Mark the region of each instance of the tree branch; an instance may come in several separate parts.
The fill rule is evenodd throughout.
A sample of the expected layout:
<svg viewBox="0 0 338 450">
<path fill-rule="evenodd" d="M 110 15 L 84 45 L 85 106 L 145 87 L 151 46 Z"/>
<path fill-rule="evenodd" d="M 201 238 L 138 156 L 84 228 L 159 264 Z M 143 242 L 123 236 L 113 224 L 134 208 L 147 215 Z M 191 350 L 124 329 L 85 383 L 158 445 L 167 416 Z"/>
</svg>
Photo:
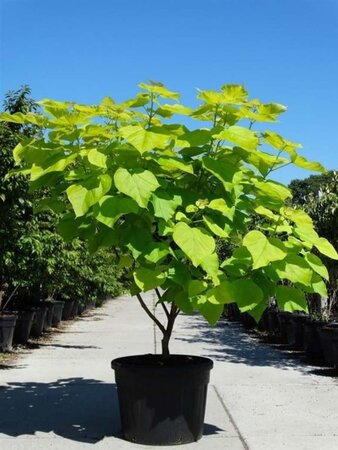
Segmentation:
<svg viewBox="0 0 338 450">
<path fill-rule="evenodd" d="M 163 334 L 165 334 L 166 330 L 164 326 L 162 324 L 150 310 L 147 306 L 139 293 L 135 295 L 137 296 L 137 297 L 141 306 L 147 314 L 154 322 L 156 324 Z"/>
<path fill-rule="evenodd" d="M 155 287 L 155 291 L 159 301 L 168 319 L 169 319 L 169 312 L 164 302 L 161 301 L 162 299 L 162 297 L 157 287 L 156 289 Z"/>
</svg>

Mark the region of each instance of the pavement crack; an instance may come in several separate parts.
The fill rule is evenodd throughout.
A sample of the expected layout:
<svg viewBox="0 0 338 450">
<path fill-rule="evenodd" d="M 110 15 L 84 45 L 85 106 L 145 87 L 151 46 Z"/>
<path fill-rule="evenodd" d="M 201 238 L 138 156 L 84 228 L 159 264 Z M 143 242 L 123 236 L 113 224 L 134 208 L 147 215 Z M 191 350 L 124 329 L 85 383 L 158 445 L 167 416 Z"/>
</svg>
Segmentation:
<svg viewBox="0 0 338 450">
<path fill-rule="evenodd" d="M 214 390 L 218 399 L 219 400 L 224 411 L 228 417 L 236 432 L 245 450 L 250 450 L 248 445 L 245 439 L 239 429 L 233 417 L 228 409 L 225 404 L 220 394 L 215 385 L 211 385 Z"/>
</svg>

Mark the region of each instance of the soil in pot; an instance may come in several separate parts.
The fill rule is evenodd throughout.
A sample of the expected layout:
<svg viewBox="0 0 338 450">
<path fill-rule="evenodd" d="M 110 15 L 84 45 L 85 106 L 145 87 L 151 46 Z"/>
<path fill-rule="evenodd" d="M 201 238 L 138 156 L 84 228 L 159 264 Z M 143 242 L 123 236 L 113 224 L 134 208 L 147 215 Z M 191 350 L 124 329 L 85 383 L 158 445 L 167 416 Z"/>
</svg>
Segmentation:
<svg viewBox="0 0 338 450">
<path fill-rule="evenodd" d="M 72 312 L 73 308 L 74 300 L 65 300 L 63 309 L 62 314 L 62 320 L 70 320 L 72 317 Z"/>
<path fill-rule="evenodd" d="M 52 319 L 52 326 L 54 327 L 58 327 L 62 319 L 62 314 L 65 302 L 63 301 L 53 301 L 54 306 L 53 310 Z"/>
<path fill-rule="evenodd" d="M 199 440 L 202 436 L 208 383 L 213 363 L 210 359 L 195 356 L 177 355 L 172 355 L 165 362 L 160 355 L 138 355 L 112 360 L 112 367 L 115 371 L 115 376 L 118 392 L 123 435 L 125 439 L 131 442 L 148 445 L 171 445 L 189 443 Z"/>
<path fill-rule="evenodd" d="M 29 339 L 32 326 L 35 315 L 35 310 L 31 309 L 33 310 L 28 310 L 18 311 L 18 317 L 16 323 L 13 340 L 15 342 L 23 344 L 27 343 L 28 339 Z"/>
<path fill-rule="evenodd" d="M 35 317 L 32 325 L 31 332 L 31 336 L 35 338 L 36 338 L 42 335 L 46 315 L 47 313 L 47 306 L 43 305 L 36 307 L 35 314 L 36 312 Z"/>
<path fill-rule="evenodd" d="M 319 363 L 323 361 L 324 357 L 322 348 L 321 341 L 319 334 L 319 329 L 328 323 L 325 322 L 312 320 L 308 320 L 303 324 L 304 330 L 304 352 L 308 360 L 312 362 L 317 362 Z"/>
<path fill-rule="evenodd" d="M 3 352 L 12 351 L 12 346 L 15 326 L 17 319 L 17 315 L 9 313 L 0 313 L 0 351 Z"/>
<path fill-rule="evenodd" d="M 338 324 L 329 323 L 328 325 L 318 329 L 320 338 L 321 345 L 323 352 L 326 365 L 330 367 L 333 367 L 338 364 L 338 354 L 336 357 L 334 343 L 338 341 Z"/>
</svg>

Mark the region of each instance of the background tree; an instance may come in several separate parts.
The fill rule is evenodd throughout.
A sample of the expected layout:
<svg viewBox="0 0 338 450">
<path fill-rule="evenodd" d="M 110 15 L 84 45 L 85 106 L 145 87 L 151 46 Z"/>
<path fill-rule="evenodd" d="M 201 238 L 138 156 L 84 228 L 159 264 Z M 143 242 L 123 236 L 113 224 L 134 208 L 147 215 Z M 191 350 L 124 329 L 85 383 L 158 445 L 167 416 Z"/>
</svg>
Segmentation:
<svg viewBox="0 0 338 450">
<path fill-rule="evenodd" d="M 311 176 L 303 180 L 294 180 L 289 184 L 293 194 L 293 203 L 296 207 L 301 206 L 311 217 L 318 233 L 328 239 L 332 243 L 336 250 L 338 250 L 338 175 L 337 171 L 329 171 L 328 173 L 315 176 Z M 330 277 L 328 284 L 328 289 L 327 316 L 330 317 L 337 309 L 338 277 L 338 262 L 324 256 L 324 261 L 328 269 Z"/>
<path fill-rule="evenodd" d="M 29 192 L 27 178 L 18 173 L 8 179 L 5 175 L 16 167 L 13 157 L 13 150 L 19 142 L 27 142 L 33 138 L 37 140 L 42 139 L 42 131 L 33 124 L 24 124 L 0 122 L 0 284 L 0 291 L 4 292 L 7 285 L 7 294 L 19 287 L 13 300 L 21 306 L 51 295 L 95 301 L 105 295 L 117 295 L 121 290 L 121 284 L 117 281 L 120 271 L 116 268 L 114 252 L 104 249 L 95 255 L 90 255 L 84 243 L 77 240 L 65 242 L 56 231 L 56 216 L 52 209 L 40 211 L 33 215 L 33 205 L 43 201 L 49 192 L 42 187 L 33 193 Z M 31 97 L 31 90 L 27 85 L 16 91 L 11 91 L 6 94 L 2 110 L 10 115 L 34 113 L 38 111 L 38 106 Z"/>
</svg>

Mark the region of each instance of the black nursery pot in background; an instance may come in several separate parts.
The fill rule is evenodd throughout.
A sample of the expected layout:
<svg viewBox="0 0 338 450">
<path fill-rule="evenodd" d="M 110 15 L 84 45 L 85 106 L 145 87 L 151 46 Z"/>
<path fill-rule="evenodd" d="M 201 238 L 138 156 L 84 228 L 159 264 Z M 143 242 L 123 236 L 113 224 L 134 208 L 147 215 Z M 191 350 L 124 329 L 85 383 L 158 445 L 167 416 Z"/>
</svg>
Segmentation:
<svg viewBox="0 0 338 450">
<path fill-rule="evenodd" d="M 31 336 L 34 338 L 41 336 L 44 327 L 45 319 L 47 312 L 47 307 L 48 306 L 40 304 L 42 305 L 36 307 L 35 313 L 35 317 L 31 328 Z"/>
<path fill-rule="evenodd" d="M 53 301 L 54 309 L 53 307 L 52 322 L 52 326 L 54 327 L 58 327 L 62 319 L 62 314 L 65 302 L 63 301 Z"/>
<path fill-rule="evenodd" d="M 36 313 L 34 309 L 28 310 L 19 311 L 14 333 L 14 337 L 13 339 L 15 342 L 23 344 L 27 342 L 30 336 L 30 334 L 35 315 Z"/>
<path fill-rule="evenodd" d="M 66 300 L 64 303 L 64 305 L 62 313 L 62 320 L 70 320 L 72 317 L 72 313 L 74 304 L 74 300 Z"/>
<path fill-rule="evenodd" d="M 0 351 L 5 352 L 12 350 L 12 346 L 14 331 L 17 319 L 17 315 L 12 313 L 13 314 L 0 313 Z"/>
<path fill-rule="evenodd" d="M 126 440 L 144 445 L 169 445 L 190 443 L 198 440 L 202 437 L 209 376 L 214 363 L 210 359 L 195 356 L 177 355 L 171 355 L 168 360 L 164 360 L 160 355 L 138 355 L 119 358 L 112 361 L 111 365 L 114 370 L 118 393 L 123 435 Z"/>
</svg>

